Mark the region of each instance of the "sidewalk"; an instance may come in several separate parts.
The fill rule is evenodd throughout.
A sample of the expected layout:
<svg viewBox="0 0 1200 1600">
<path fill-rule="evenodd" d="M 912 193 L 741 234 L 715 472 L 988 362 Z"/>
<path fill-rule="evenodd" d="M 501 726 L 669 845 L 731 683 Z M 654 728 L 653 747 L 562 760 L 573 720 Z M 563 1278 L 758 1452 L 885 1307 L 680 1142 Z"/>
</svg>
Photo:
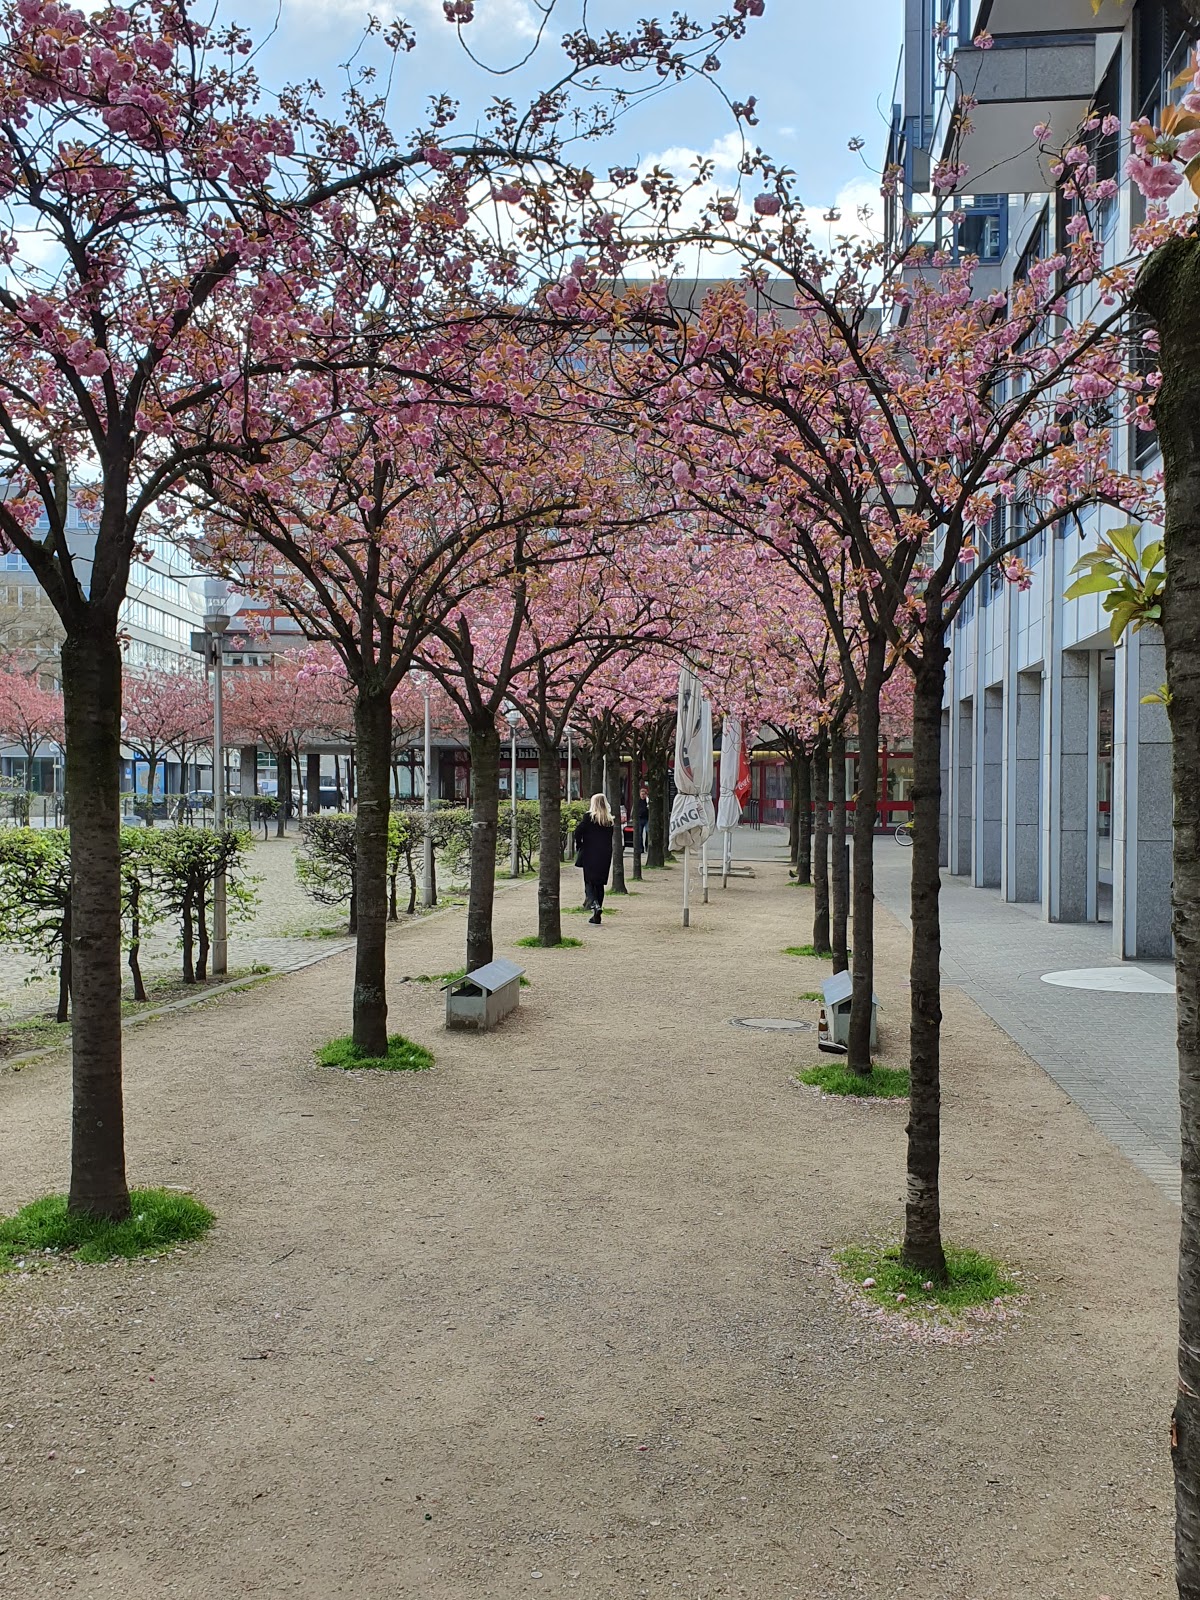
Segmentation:
<svg viewBox="0 0 1200 1600">
<path fill-rule="evenodd" d="M 1174 994 L 1106 992 L 1043 983 L 1043 975 L 1075 969 L 1110 968 L 1119 973 L 1142 972 L 1170 985 L 1174 979 L 1169 962 L 1121 963 L 1111 953 L 1111 928 L 1106 924 L 1048 924 L 1037 906 L 1006 904 L 995 890 L 975 889 L 961 879 L 943 873 L 941 903 L 944 977 L 966 994 L 1032 1057 L 1126 1156 L 1169 1197 L 1178 1200 L 1180 1154 Z M 907 926 L 911 852 L 881 838 L 875 856 L 876 898 Z"/>
</svg>

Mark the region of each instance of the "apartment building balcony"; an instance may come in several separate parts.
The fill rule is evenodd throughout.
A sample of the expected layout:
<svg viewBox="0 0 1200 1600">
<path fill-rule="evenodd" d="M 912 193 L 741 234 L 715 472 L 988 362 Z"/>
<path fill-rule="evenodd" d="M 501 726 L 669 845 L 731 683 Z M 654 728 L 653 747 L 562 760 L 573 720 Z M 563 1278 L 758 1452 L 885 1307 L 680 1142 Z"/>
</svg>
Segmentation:
<svg viewBox="0 0 1200 1600">
<path fill-rule="evenodd" d="M 973 38 L 981 31 L 988 31 L 995 39 L 1015 35 L 1037 36 L 1071 33 L 1087 34 L 1096 31 L 1120 31 L 1128 24 L 1130 7 L 1121 0 L 1102 0 L 1097 11 L 1090 0 L 971 0 L 968 36 Z"/>
<path fill-rule="evenodd" d="M 1037 144 L 1032 130 L 1041 123 L 1051 128 L 1048 144 L 1051 150 L 1069 142 L 1089 111 L 1097 86 L 1096 38 L 1044 33 L 1036 37 L 1022 34 L 1000 39 L 987 51 L 966 44 L 954 51 L 953 70 L 937 104 L 930 148 L 932 163 L 949 158 L 969 169 L 955 190 L 962 195 L 1001 193 L 1047 193 L 1055 187 L 1046 153 Z M 974 102 L 965 113 L 962 100 Z"/>
</svg>

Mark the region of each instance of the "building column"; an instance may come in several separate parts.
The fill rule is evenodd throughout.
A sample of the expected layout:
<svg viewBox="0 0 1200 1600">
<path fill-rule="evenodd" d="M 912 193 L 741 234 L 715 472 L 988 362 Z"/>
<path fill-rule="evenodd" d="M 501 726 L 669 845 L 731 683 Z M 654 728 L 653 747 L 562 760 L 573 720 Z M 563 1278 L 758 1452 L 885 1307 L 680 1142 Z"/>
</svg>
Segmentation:
<svg viewBox="0 0 1200 1600">
<path fill-rule="evenodd" d="M 959 700 L 952 710 L 952 719 L 957 725 L 953 746 L 952 768 L 954 801 L 952 810 L 951 871 L 957 875 L 970 876 L 972 871 L 974 794 L 974 705 L 972 699 Z"/>
<path fill-rule="evenodd" d="M 308 815 L 316 815 L 320 811 L 321 757 L 319 752 L 308 751 L 306 755 L 306 811 Z"/>
<path fill-rule="evenodd" d="M 939 753 L 940 773 L 939 845 L 939 866 L 948 869 L 950 858 L 951 818 L 951 720 L 950 713 L 948 709 L 942 711 L 940 749 Z"/>
<path fill-rule="evenodd" d="M 1113 952 L 1124 959 L 1171 957 L 1172 812 L 1170 731 L 1166 709 L 1160 702 L 1141 704 L 1143 697 L 1154 694 L 1165 681 L 1165 654 L 1160 630 L 1147 626 L 1136 635 L 1127 633 L 1117 652 L 1114 704 L 1113 846 Z"/>
<path fill-rule="evenodd" d="M 1082 922 L 1094 913 L 1095 888 L 1091 839 L 1094 822 L 1095 773 L 1092 752 L 1093 670 L 1089 652 L 1063 651 L 1057 660 L 1051 682 L 1056 691 L 1047 744 L 1049 797 L 1047 839 L 1049 869 L 1046 902 L 1047 920 L 1054 922 Z"/>
<path fill-rule="evenodd" d="M 254 797 L 257 793 L 257 746 L 253 744 L 240 746 L 240 767 L 239 794 L 245 797 Z"/>
<path fill-rule="evenodd" d="M 999 887 L 1001 883 L 1004 799 L 1003 795 L 1004 691 L 999 686 L 982 690 L 982 717 L 978 719 L 975 797 L 977 834 L 973 882 L 980 887 Z"/>
<path fill-rule="evenodd" d="M 1041 898 L 1041 831 L 1042 676 L 1040 672 L 1021 672 L 1015 676 L 1016 692 L 1012 695 L 1011 738 L 1006 777 L 1009 808 L 1007 821 L 1005 898 L 1012 902 L 1035 903 Z"/>
</svg>

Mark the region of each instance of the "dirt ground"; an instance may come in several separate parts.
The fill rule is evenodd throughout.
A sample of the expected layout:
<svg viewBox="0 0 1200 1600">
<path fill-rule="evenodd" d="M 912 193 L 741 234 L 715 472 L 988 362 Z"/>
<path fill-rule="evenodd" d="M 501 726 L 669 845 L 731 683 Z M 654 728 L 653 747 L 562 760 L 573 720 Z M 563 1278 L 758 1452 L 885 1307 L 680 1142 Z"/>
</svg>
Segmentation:
<svg viewBox="0 0 1200 1600">
<path fill-rule="evenodd" d="M 497 953 L 520 956 L 532 980 L 517 1015 L 491 1036 L 444 1033 L 437 989 L 398 980 L 460 964 L 462 910 L 398 931 L 393 940 L 392 1021 L 437 1054 L 430 1074 L 382 1076 L 317 1069 L 312 1047 L 345 1029 L 353 970 L 348 954 L 137 1031 L 127 1040 L 130 1172 L 138 1183 L 191 1185 L 220 1219 L 209 1240 L 158 1262 L 72 1269 L 0 1281 L 0 1594 L 39 1597 L 511 1600 L 526 1596 L 972 1600 L 1159 1600 L 1171 1593 L 1167 1420 L 1172 1390 L 1174 1212 L 1033 1064 L 959 993 L 947 993 L 944 1201 L 948 1237 L 999 1253 L 1023 1272 L 1030 1304 L 1000 1335 L 962 1347 L 886 1339 L 845 1300 L 823 1264 L 829 1246 L 897 1228 L 903 1200 L 903 1107 L 831 1103 L 789 1081 L 816 1058 L 815 1038 L 732 1028 L 731 1017 L 815 1016 L 799 999 L 828 969 L 780 953 L 806 936 L 810 901 L 772 864 L 678 922 L 679 871 L 658 873 L 597 930 L 568 917 L 585 949 L 514 951 L 512 941 L 536 925 L 531 883 L 498 896 Z M 64 1183 L 69 1125 L 66 1064 L 58 1057 L 0 1077 L 0 1210 Z M 902 1060 L 905 1000 L 903 935 L 879 912 L 885 1058 Z"/>
</svg>

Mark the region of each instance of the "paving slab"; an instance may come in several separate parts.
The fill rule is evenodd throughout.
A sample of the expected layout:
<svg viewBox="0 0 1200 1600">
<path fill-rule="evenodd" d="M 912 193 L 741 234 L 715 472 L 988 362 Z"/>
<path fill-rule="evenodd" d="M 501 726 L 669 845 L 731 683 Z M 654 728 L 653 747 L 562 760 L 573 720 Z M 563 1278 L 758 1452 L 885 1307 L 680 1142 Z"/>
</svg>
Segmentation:
<svg viewBox="0 0 1200 1600">
<path fill-rule="evenodd" d="M 1039 906 L 1007 903 L 996 890 L 974 888 L 961 878 L 942 873 L 942 969 L 946 981 L 960 988 L 1030 1055 L 1129 1159 L 1169 1196 L 1178 1199 L 1180 1146 L 1173 972 L 1170 962 L 1123 962 L 1112 956 L 1110 924 L 1056 924 L 1045 921 Z M 876 899 L 908 925 L 911 851 L 881 838 L 875 851 Z M 1070 972 L 1089 971 L 1092 986 L 1085 988 L 1060 982 Z M 1103 971 L 1111 974 L 1111 988 L 1099 988 Z"/>
</svg>

